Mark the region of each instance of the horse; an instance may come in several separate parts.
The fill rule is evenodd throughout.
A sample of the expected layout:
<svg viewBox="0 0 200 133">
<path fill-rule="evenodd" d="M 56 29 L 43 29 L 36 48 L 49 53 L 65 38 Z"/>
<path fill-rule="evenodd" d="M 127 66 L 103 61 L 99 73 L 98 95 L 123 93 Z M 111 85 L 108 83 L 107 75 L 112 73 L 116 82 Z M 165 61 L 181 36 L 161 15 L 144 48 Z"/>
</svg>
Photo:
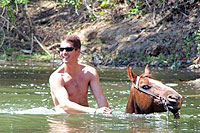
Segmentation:
<svg viewBox="0 0 200 133">
<path fill-rule="evenodd" d="M 153 79 L 149 68 L 147 64 L 144 71 L 144 73 L 139 76 L 138 76 L 133 72 L 131 70 L 129 64 L 127 67 L 128 76 L 132 84 L 126 108 L 126 113 L 144 114 L 148 114 L 156 112 L 162 112 L 171 111 L 173 114 L 175 119 L 179 119 L 180 118 L 179 114 L 178 110 L 179 111 L 182 105 L 182 96 L 173 89 L 171 87 L 164 85 L 161 81 Z"/>
</svg>

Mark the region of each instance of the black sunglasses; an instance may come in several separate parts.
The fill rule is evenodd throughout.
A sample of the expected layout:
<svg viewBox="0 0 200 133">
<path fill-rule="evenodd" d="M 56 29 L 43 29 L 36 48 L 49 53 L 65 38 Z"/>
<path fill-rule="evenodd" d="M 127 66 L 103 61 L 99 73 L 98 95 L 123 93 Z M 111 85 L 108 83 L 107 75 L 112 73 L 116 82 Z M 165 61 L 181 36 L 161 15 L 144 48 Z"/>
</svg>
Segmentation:
<svg viewBox="0 0 200 133">
<path fill-rule="evenodd" d="M 59 51 L 62 52 L 65 50 L 66 52 L 70 52 L 74 50 L 76 48 L 72 47 L 67 47 L 63 48 L 59 48 Z"/>
</svg>

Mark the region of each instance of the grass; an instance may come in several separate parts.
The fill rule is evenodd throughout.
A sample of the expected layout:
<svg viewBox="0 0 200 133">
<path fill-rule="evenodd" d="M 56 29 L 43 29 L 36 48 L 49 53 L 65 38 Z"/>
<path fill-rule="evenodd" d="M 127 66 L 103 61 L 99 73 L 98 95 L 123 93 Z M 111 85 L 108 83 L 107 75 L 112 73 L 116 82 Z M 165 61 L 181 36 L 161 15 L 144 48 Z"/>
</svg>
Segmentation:
<svg viewBox="0 0 200 133">
<path fill-rule="evenodd" d="M 31 54 L 33 55 L 27 54 L 23 54 L 13 55 L 9 56 L 5 54 L 2 54 L 0 57 L 0 59 L 7 60 L 9 61 L 10 60 L 27 61 L 26 60 L 42 61 L 49 61 L 53 59 L 53 57 L 46 54 L 42 54 L 41 53 L 37 54 Z"/>
</svg>

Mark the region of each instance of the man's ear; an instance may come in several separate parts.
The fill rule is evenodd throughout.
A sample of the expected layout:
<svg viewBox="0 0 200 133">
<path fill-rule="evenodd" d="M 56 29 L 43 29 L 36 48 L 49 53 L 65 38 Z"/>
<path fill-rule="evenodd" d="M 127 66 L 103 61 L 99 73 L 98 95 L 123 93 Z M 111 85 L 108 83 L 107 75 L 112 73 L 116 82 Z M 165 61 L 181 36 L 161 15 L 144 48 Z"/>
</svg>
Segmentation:
<svg viewBox="0 0 200 133">
<path fill-rule="evenodd" d="M 81 52 L 81 49 L 77 49 L 76 51 L 78 54 L 79 56 Z"/>
</svg>

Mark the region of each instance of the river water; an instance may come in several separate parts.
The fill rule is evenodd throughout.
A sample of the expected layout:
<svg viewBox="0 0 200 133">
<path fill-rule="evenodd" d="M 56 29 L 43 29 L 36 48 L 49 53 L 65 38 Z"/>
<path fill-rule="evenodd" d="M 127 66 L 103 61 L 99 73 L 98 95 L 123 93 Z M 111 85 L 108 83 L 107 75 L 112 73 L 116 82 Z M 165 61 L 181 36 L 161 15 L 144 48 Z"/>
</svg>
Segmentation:
<svg viewBox="0 0 200 133">
<path fill-rule="evenodd" d="M 125 114 L 125 110 L 131 84 L 127 77 L 127 73 L 125 68 L 102 68 L 98 70 L 100 77 L 101 85 L 106 96 L 113 111 L 113 114 L 109 115 L 101 114 L 96 115 L 88 114 L 55 114 L 53 107 L 54 107 L 51 97 L 48 80 L 50 74 L 54 71 L 56 67 L 46 63 L 31 63 L 15 64 L 10 63 L 6 64 L 0 64 L 0 132 L 5 132 L 13 133 L 18 132 L 22 133 L 33 132 L 42 133 L 46 132 L 48 133 L 81 132 L 133 132 L 146 133 L 151 132 L 169 132 L 180 133 L 184 132 L 189 133 L 200 132 L 200 89 L 181 80 L 187 80 L 199 78 L 199 73 L 183 70 L 172 71 L 159 69 L 152 69 L 152 73 L 155 78 L 161 80 L 162 82 L 171 86 L 183 96 L 183 104 L 179 114 L 181 118 L 177 120 L 173 119 L 172 113 L 164 112 L 166 113 L 156 113 L 148 115 Z M 93 96 L 89 90 L 89 105 L 92 107 L 98 107 Z M 135 68 L 134 72 L 140 75 L 143 71 L 143 68 Z"/>
</svg>

